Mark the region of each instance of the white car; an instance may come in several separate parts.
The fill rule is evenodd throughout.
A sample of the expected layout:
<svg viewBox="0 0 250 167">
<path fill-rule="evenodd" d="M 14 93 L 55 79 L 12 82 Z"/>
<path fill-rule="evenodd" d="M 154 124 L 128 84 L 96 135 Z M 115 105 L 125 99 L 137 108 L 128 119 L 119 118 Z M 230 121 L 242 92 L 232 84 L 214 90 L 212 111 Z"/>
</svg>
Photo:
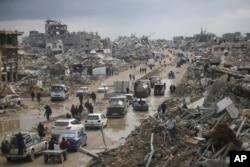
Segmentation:
<svg viewBox="0 0 250 167">
<path fill-rule="evenodd" d="M 86 119 L 85 122 L 85 127 L 88 128 L 101 128 L 107 126 L 108 120 L 106 116 L 104 114 L 100 113 L 90 113 L 92 114 L 88 114 Z"/>
<path fill-rule="evenodd" d="M 76 91 L 76 96 L 78 97 L 81 93 L 83 96 L 90 95 L 91 94 L 91 90 L 87 87 L 80 87 L 79 90 Z"/>
<path fill-rule="evenodd" d="M 73 118 L 69 118 L 71 119 L 60 119 L 56 120 L 53 126 L 52 127 L 52 136 L 58 137 L 59 135 L 63 133 L 67 130 L 77 130 L 83 133 L 85 132 L 85 128 L 83 124 L 79 121 Z"/>
<path fill-rule="evenodd" d="M 101 84 L 98 88 L 98 92 L 107 92 L 108 91 L 108 87 L 107 84 Z"/>
</svg>

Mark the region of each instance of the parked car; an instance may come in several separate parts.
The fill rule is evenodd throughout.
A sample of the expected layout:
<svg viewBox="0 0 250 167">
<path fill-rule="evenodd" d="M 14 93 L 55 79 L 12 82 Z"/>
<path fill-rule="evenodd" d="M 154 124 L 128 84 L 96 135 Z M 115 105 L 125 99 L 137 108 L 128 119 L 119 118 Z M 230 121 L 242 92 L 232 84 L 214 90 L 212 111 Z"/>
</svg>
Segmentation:
<svg viewBox="0 0 250 167">
<path fill-rule="evenodd" d="M 6 158 L 8 162 L 12 161 L 13 159 L 26 158 L 30 161 L 32 161 L 35 159 L 35 155 L 38 154 L 47 149 L 47 142 L 45 139 L 45 138 L 39 136 L 37 133 L 33 132 L 20 132 L 20 134 L 23 138 L 23 147 L 22 154 L 19 154 L 18 149 L 17 134 L 18 136 L 19 132 L 17 133 L 12 133 L 5 136 L 2 142 L 1 148 L 2 154 Z"/>
<path fill-rule="evenodd" d="M 59 137 L 59 135 L 63 133 L 68 130 L 77 130 L 83 133 L 85 132 L 85 128 L 83 124 L 79 121 L 74 118 L 69 118 L 71 119 L 60 119 L 56 120 L 53 126 L 52 127 L 52 136 Z"/>
<path fill-rule="evenodd" d="M 92 114 L 88 114 L 86 119 L 85 122 L 85 128 L 94 128 L 98 127 L 99 128 L 107 126 L 108 120 L 106 116 L 107 115 L 105 115 L 101 113 L 90 113 Z"/>
<path fill-rule="evenodd" d="M 20 105 L 23 100 L 18 94 L 11 94 L 7 95 L 4 97 L 0 99 L 0 102 L 1 106 L 5 107 L 3 108 L 10 106 L 17 104 L 18 104 Z"/>
<path fill-rule="evenodd" d="M 138 98 L 134 100 L 133 105 L 133 110 L 136 111 L 148 111 L 149 110 L 149 106 L 146 99 L 142 98 Z"/>
<path fill-rule="evenodd" d="M 98 88 L 98 92 L 107 92 L 108 91 L 108 87 L 107 84 L 101 84 Z"/>
<path fill-rule="evenodd" d="M 62 133 L 59 137 L 58 141 L 61 142 L 63 137 L 65 137 L 66 141 L 69 143 L 68 150 L 72 150 L 77 151 L 78 148 L 82 146 L 86 146 L 87 144 L 87 137 L 86 133 L 83 133 L 77 130 L 67 130 L 63 132 Z"/>
<path fill-rule="evenodd" d="M 76 91 L 76 95 L 78 98 L 81 93 L 83 96 L 90 96 L 91 92 L 91 90 L 87 87 L 80 87 L 79 90 Z"/>
</svg>

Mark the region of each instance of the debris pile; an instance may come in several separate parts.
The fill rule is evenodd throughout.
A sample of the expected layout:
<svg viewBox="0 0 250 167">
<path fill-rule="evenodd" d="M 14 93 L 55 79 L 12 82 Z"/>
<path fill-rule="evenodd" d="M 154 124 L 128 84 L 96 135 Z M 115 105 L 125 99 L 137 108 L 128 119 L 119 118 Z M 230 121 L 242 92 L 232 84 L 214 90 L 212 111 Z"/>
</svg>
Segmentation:
<svg viewBox="0 0 250 167">
<path fill-rule="evenodd" d="M 171 98 L 164 101 L 168 107 L 167 113 L 158 113 L 141 122 L 141 126 L 137 127 L 126 139 L 125 144 L 115 149 L 105 151 L 99 154 L 100 160 L 90 162 L 90 167 L 113 166 L 166 166 L 170 167 L 181 166 L 185 167 L 196 166 L 215 167 L 228 166 L 229 162 L 228 159 L 230 151 L 235 150 L 243 151 L 250 150 L 250 136 L 249 132 L 250 124 L 249 120 L 250 116 L 250 102 L 247 96 L 249 91 L 248 75 L 243 75 L 243 78 L 237 78 L 237 76 L 226 72 L 218 75 L 213 73 L 211 68 L 204 68 L 207 61 L 196 64 L 188 70 L 183 79 L 182 84 L 178 85 L 176 94 Z"/>
</svg>

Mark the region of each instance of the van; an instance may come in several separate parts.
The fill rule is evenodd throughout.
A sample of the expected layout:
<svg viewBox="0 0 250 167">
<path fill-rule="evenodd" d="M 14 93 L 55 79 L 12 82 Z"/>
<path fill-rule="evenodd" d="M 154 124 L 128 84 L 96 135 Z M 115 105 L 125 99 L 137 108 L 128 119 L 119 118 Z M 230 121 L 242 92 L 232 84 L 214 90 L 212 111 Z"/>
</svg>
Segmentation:
<svg viewBox="0 0 250 167">
<path fill-rule="evenodd" d="M 153 59 L 148 59 L 147 64 L 149 66 L 154 66 L 155 64 L 155 60 Z"/>
<path fill-rule="evenodd" d="M 65 100 L 69 98 L 69 96 L 68 87 L 66 85 L 62 84 L 54 84 L 53 86 L 52 84 L 50 89 L 51 95 L 51 101 L 56 100 Z"/>
</svg>

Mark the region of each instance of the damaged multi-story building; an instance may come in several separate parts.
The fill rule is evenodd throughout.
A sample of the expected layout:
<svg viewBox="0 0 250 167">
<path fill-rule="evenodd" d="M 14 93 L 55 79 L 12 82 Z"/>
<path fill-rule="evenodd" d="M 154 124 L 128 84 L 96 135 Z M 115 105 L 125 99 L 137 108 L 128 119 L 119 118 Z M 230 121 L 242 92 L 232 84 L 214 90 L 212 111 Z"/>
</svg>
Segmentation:
<svg viewBox="0 0 250 167">
<path fill-rule="evenodd" d="M 68 30 L 68 26 L 67 25 L 55 20 L 47 19 L 45 22 L 45 33 L 40 33 L 37 31 L 30 31 L 29 37 L 26 38 L 25 42 L 29 44 L 30 46 L 40 48 L 45 48 L 49 50 L 50 51 L 50 55 L 54 55 L 59 54 L 66 51 L 70 49 L 74 49 L 83 51 L 88 54 L 91 50 L 104 49 L 110 49 L 111 47 L 111 42 L 109 38 L 103 39 L 102 40 L 99 34 L 98 36 L 98 33 L 82 31 L 80 32 L 74 32 L 70 33 Z"/>
<path fill-rule="evenodd" d="M 24 32 L 12 31 L 0 30 L 0 74 L 0 80 L 6 82 L 13 82 L 18 80 L 18 72 L 17 74 L 18 68 L 18 48 L 19 50 L 18 41 L 18 36 L 22 35 L 23 33 Z"/>
</svg>

